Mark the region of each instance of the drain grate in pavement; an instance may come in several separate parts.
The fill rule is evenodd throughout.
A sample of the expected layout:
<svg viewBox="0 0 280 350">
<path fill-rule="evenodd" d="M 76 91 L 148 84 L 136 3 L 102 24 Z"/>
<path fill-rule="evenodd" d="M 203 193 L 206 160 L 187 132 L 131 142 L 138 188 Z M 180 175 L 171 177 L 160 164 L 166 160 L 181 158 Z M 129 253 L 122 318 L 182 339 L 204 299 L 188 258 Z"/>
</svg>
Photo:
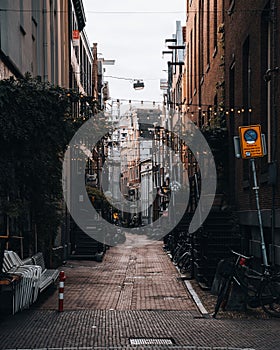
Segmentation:
<svg viewBox="0 0 280 350">
<path fill-rule="evenodd" d="M 172 345 L 174 344 L 174 340 L 171 338 L 130 338 L 130 345 Z"/>
<path fill-rule="evenodd" d="M 138 350 L 151 350 L 151 347 L 149 345 L 156 345 L 153 343 L 146 344 L 140 343 L 142 344 L 136 343 L 138 344 L 132 344 L 125 346 L 110 346 L 102 347 L 104 346 L 84 347 L 69 347 L 57 348 L 59 347 L 51 348 L 43 348 L 33 347 L 25 349 L 26 348 L 20 348 L 20 350 L 133 350 L 131 349 Z M 169 349 L 186 350 L 258 350 L 255 348 L 243 348 L 237 347 L 239 348 L 231 347 L 201 346 L 171 345 L 170 343 L 166 344 L 156 344 L 159 346 L 153 346 L 152 349 L 155 350 L 165 350 Z M 153 339 L 155 338 L 149 339 L 148 340 L 170 340 L 174 342 L 172 339 L 166 338 L 162 339 L 162 338 Z M 139 338 L 137 339 L 130 339 L 133 340 L 147 340 L 147 338 Z M 10 349 L 6 348 L 2 350 L 19 350 L 19 348 Z M 139 345 L 136 347 L 133 345 Z M 146 347 L 147 344 L 149 347 Z"/>
</svg>

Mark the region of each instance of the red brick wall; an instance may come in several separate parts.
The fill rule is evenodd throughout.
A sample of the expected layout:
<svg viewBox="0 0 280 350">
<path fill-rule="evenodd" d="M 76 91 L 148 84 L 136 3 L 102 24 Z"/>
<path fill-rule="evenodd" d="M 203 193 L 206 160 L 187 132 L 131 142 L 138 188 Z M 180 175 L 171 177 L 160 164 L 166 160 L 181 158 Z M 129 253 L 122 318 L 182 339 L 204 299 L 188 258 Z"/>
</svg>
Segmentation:
<svg viewBox="0 0 280 350">
<path fill-rule="evenodd" d="M 186 76 L 186 104 L 189 108 L 186 107 L 189 116 L 199 124 L 199 114 L 201 118 L 200 126 L 208 121 L 209 114 L 206 113 L 209 106 L 213 106 L 215 102 L 221 103 L 223 98 L 221 88 L 216 89 L 224 80 L 223 68 L 221 65 L 224 55 L 223 43 L 221 41 L 223 34 L 218 32 L 219 28 L 222 28 L 223 18 L 223 0 L 216 0 L 216 10 L 215 7 L 215 0 L 204 0 L 202 1 L 192 1 L 190 6 L 187 1 L 187 12 L 186 31 L 185 35 L 186 41 L 186 58 L 185 62 Z M 216 101 L 214 96 L 217 95 Z"/>
<path fill-rule="evenodd" d="M 225 14 L 225 76 L 226 104 L 229 108 L 234 100 L 235 111 L 228 116 L 227 121 L 230 132 L 230 142 L 232 142 L 232 137 L 238 134 L 238 127 L 244 125 L 261 124 L 263 131 L 267 137 L 267 118 L 266 95 L 267 84 L 263 78 L 265 72 L 269 66 L 266 61 L 265 55 L 261 55 L 265 50 L 267 35 L 262 24 L 262 19 L 265 23 L 265 14 L 272 16 L 269 7 L 265 10 L 266 6 L 270 2 L 262 0 L 251 0 L 243 2 L 235 1 L 235 5 L 231 14 Z M 230 165 L 230 184 L 235 186 L 231 194 L 235 200 L 237 210 L 242 210 L 255 209 L 255 198 L 252 189 L 252 177 L 250 173 L 246 175 L 246 169 L 249 165 L 249 160 L 236 160 L 233 154 L 232 146 L 229 151 Z M 272 190 L 265 180 L 268 174 L 268 156 L 261 160 L 257 160 L 258 176 L 260 184 L 260 196 L 261 206 L 264 210 L 272 207 Z M 250 85 L 250 98 L 247 107 L 252 107 L 252 113 L 238 113 L 237 111 L 244 107 L 244 101 L 246 101 L 244 89 L 248 91 L 246 87 L 246 78 L 244 71 L 246 64 L 246 40 L 249 48 L 250 66 L 251 70 Z M 232 85 L 229 80 L 234 69 L 234 99 L 232 97 Z M 279 90 L 274 88 L 275 98 L 279 110 Z M 278 125 L 272 125 L 272 132 L 276 130 L 278 135 L 280 131 L 279 127 L 280 123 L 278 117 Z M 273 73 L 273 81 L 277 84 L 279 80 L 279 73 Z M 279 188 L 276 193 L 276 205 L 280 207 Z M 225 3 L 225 11 L 229 9 L 232 0 L 227 0 Z M 279 58 L 279 43 L 275 48 L 274 54 Z M 280 11 L 278 9 L 277 21 L 279 22 Z M 279 0 L 275 1 L 278 8 L 280 4 Z M 279 24 L 276 32 L 279 32 Z M 278 153 L 278 165 L 279 163 L 279 151 Z"/>
</svg>

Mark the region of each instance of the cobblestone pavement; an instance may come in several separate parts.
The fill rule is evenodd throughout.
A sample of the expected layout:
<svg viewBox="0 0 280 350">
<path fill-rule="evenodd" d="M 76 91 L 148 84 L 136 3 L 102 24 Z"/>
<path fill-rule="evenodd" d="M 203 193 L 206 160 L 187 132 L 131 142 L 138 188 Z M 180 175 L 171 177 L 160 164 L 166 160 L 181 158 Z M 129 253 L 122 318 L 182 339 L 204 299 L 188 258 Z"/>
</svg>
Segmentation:
<svg viewBox="0 0 280 350">
<path fill-rule="evenodd" d="M 280 350 L 280 320 L 274 319 L 247 318 L 233 319 L 222 317 L 215 319 L 201 313 L 166 253 L 162 249 L 162 242 L 143 245 L 143 238 L 130 236 L 125 245 L 109 248 L 102 263 L 91 261 L 69 261 L 63 268 L 66 274 L 64 312 L 57 312 L 58 298 L 57 291 L 48 290 L 32 308 L 12 316 L 5 316 L 0 322 L 0 349 L 95 349 L 194 349 L 214 349 L 219 350 L 233 349 Z"/>
<path fill-rule="evenodd" d="M 111 248 L 106 253 L 102 263 L 91 261 L 70 261 L 64 268 L 67 279 L 65 284 L 64 309 L 69 310 L 87 309 L 100 310 L 186 310 L 197 312 L 197 308 L 180 279 L 178 274 L 171 261 L 167 257 L 162 248 L 162 242 L 154 242 L 149 245 L 149 241 L 142 236 L 129 236 L 125 245 Z M 57 295 L 54 295 L 41 304 L 40 309 L 57 309 Z"/>
</svg>

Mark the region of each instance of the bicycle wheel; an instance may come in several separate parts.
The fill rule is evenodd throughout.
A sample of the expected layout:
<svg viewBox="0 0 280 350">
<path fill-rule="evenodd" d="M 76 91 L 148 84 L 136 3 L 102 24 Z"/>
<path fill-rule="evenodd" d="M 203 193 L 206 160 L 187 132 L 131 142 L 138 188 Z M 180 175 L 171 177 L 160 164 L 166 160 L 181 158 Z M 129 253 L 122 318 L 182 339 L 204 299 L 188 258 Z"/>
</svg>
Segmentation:
<svg viewBox="0 0 280 350">
<path fill-rule="evenodd" d="M 220 287 L 216 303 L 214 312 L 212 315 L 213 318 L 215 318 L 222 304 L 224 309 L 227 303 L 231 285 L 232 278 L 231 276 L 228 278 L 224 278 Z"/>
<path fill-rule="evenodd" d="M 193 278 L 193 267 L 192 260 L 190 252 L 185 252 L 179 259 L 177 265 L 180 270 L 181 273 L 186 274 L 186 272 L 189 276 L 189 278 Z"/>
<path fill-rule="evenodd" d="M 280 275 L 276 278 L 268 279 L 263 282 L 260 288 L 260 302 L 263 309 L 266 313 L 274 317 L 276 317 L 280 318 Z"/>
<path fill-rule="evenodd" d="M 185 264 L 186 262 L 187 264 L 190 260 L 190 252 L 188 251 L 186 252 L 184 252 L 177 260 L 177 265 L 180 270 Z"/>
<path fill-rule="evenodd" d="M 184 250 L 183 246 L 179 246 L 176 250 L 172 259 L 173 262 L 176 266 L 178 261 L 178 260 L 181 256 L 182 255 Z"/>
</svg>

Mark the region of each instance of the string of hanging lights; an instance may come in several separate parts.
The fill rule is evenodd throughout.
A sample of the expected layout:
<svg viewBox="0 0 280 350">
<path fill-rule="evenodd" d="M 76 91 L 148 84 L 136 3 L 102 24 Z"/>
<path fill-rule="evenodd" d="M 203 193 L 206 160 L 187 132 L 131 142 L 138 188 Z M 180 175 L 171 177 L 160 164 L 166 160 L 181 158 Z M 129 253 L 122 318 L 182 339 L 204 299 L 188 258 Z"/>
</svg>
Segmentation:
<svg viewBox="0 0 280 350">
<path fill-rule="evenodd" d="M 192 108 L 189 106 L 186 107 L 185 112 L 192 115 L 199 113 L 205 116 L 207 115 L 205 114 L 210 114 L 215 116 L 223 114 L 225 115 L 236 114 L 248 113 L 252 113 L 252 108 L 237 107 L 237 106 L 229 108 L 220 107 L 212 106 L 208 106 L 207 108 L 203 108 L 203 106 L 199 105 L 196 109 Z"/>
<path fill-rule="evenodd" d="M 227 115 L 233 114 L 252 113 L 253 109 L 251 108 L 253 107 L 245 108 L 241 106 L 227 107 L 223 107 L 204 105 L 203 104 L 197 105 L 187 105 L 181 104 L 179 105 L 183 108 L 182 112 L 185 112 L 192 115 L 193 114 L 200 113 L 203 115 L 209 114 L 218 115 L 224 114 Z M 144 104 L 145 103 L 150 103 L 154 106 L 157 104 L 164 104 L 164 102 L 162 101 L 140 100 L 120 99 L 112 99 L 118 103 L 124 102 L 128 102 L 129 104 L 136 103 Z M 178 108 L 178 105 L 175 106 Z"/>
</svg>

